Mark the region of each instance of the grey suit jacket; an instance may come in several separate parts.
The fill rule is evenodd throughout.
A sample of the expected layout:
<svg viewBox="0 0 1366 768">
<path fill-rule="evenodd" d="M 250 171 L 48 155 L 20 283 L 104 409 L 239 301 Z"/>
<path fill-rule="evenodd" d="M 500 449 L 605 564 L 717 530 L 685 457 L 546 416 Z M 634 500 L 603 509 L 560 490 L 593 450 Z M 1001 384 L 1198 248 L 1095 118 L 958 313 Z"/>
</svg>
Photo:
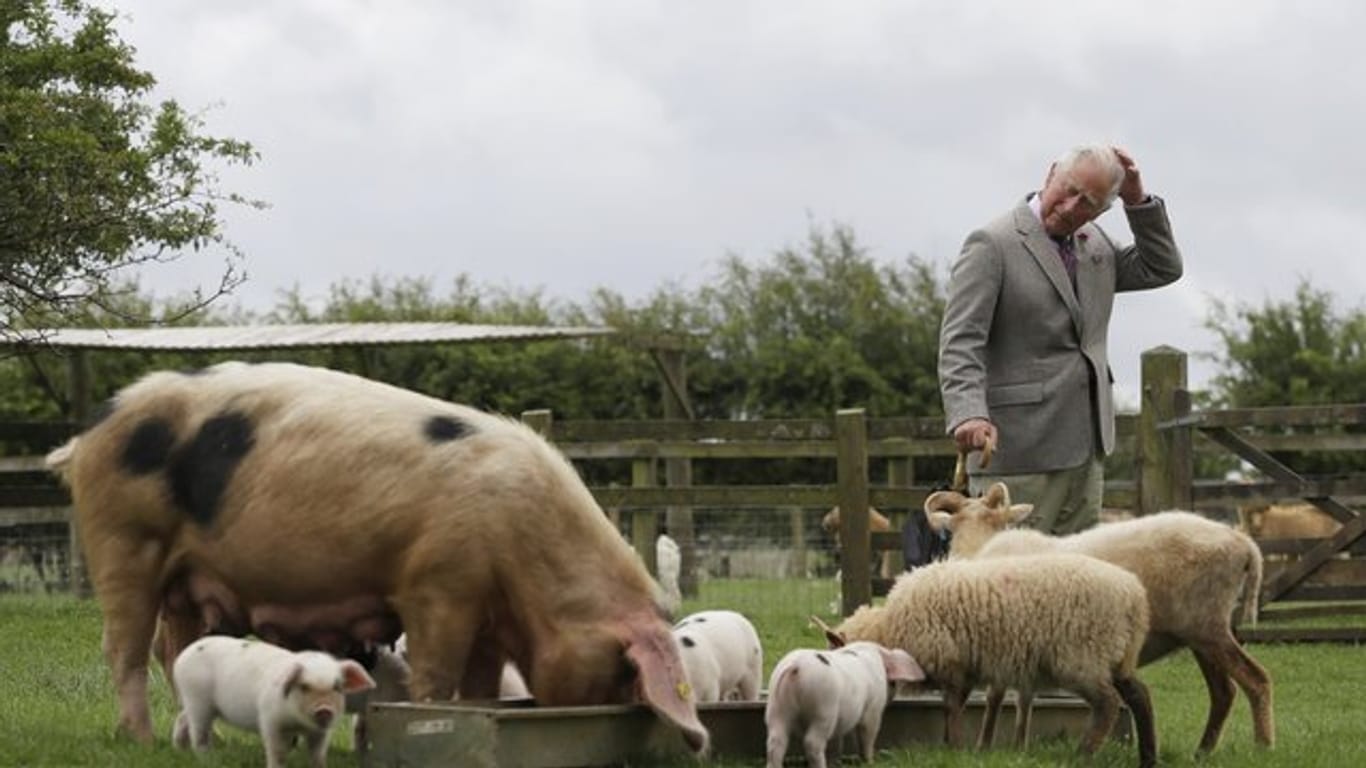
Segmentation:
<svg viewBox="0 0 1366 768">
<path fill-rule="evenodd" d="M 989 418 L 997 426 L 999 442 L 990 470 L 994 474 L 1037 473 L 1079 466 L 1095 453 L 1110 454 L 1115 440 L 1111 378 L 1107 354 L 1107 334 L 1115 292 L 1153 288 L 1170 283 L 1182 276 L 1182 263 L 1162 201 L 1155 197 L 1140 205 L 1125 208 L 1135 242 L 1120 248 L 1094 222 L 1083 226 L 1076 235 L 1077 283 L 1075 293 L 1054 244 L 1026 202 L 969 235 L 952 270 L 940 336 L 939 379 L 949 434 L 967 418 Z"/>
</svg>

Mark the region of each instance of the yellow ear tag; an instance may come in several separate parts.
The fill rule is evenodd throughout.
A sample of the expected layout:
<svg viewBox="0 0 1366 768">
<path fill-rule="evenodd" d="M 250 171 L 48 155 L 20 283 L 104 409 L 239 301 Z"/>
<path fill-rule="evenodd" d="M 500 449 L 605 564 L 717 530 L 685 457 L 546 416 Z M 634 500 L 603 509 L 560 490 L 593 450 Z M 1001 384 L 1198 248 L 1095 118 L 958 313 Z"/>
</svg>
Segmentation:
<svg viewBox="0 0 1366 768">
<path fill-rule="evenodd" d="M 677 693 L 681 699 L 686 701 L 692 699 L 692 690 L 690 684 L 686 681 L 681 681 L 676 684 L 676 689 Z"/>
</svg>

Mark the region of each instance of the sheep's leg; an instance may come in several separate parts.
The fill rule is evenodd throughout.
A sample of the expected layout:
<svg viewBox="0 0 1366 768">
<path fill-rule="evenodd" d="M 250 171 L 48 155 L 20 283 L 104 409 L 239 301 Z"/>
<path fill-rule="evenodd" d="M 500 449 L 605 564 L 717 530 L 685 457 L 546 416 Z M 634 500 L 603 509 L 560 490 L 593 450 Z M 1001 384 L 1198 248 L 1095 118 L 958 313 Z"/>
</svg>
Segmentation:
<svg viewBox="0 0 1366 768">
<path fill-rule="evenodd" d="M 1220 663 L 1218 648 L 1212 649 L 1192 644 L 1191 648 L 1207 685 L 1210 702 L 1210 707 L 1204 731 L 1198 747 L 1198 752 L 1205 753 L 1212 751 L 1217 745 L 1228 716 L 1232 708 L 1236 692 L 1234 682 L 1226 665 Z"/>
<path fill-rule="evenodd" d="M 1118 717 L 1121 698 L 1113 685 L 1106 681 L 1100 685 L 1080 688 L 1076 692 L 1090 705 L 1091 713 L 1089 725 L 1082 738 L 1079 748 L 1080 752 L 1086 755 L 1094 754 L 1112 731 Z"/>
<path fill-rule="evenodd" d="M 1020 689 L 1017 693 L 1015 732 L 1015 746 L 1021 750 L 1028 746 L 1032 715 L 1032 704 L 1035 692 L 1031 689 Z"/>
<path fill-rule="evenodd" d="M 966 686 L 959 688 L 946 686 L 943 691 L 945 711 L 945 743 L 954 748 L 962 748 L 962 718 L 970 688 Z"/>
<path fill-rule="evenodd" d="M 987 690 L 985 710 L 977 742 L 977 750 L 989 749 L 993 745 L 995 731 L 999 714 L 1002 706 L 1006 690 L 1003 686 L 991 685 Z"/>
<path fill-rule="evenodd" d="M 1151 700 L 1147 687 L 1137 677 L 1115 678 L 1114 684 L 1120 696 L 1129 708 L 1132 715 L 1137 737 L 1140 762 L 1140 768 L 1149 768 L 1156 764 L 1157 752 L 1157 738 Z"/>
<path fill-rule="evenodd" d="M 1234 679 L 1248 697 L 1253 715 L 1254 737 L 1258 745 L 1269 748 L 1274 746 L 1274 715 L 1272 689 L 1272 681 L 1266 670 L 1254 659 L 1245 650 L 1229 632 L 1220 647 L 1220 656 Z"/>
</svg>

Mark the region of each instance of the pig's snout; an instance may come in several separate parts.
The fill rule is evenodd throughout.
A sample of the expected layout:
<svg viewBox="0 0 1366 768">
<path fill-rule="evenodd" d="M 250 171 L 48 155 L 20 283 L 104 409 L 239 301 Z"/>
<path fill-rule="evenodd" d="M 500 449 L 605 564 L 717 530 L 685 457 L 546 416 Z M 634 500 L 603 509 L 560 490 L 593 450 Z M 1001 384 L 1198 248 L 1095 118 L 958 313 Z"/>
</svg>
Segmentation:
<svg viewBox="0 0 1366 768">
<path fill-rule="evenodd" d="M 318 727 L 326 729 L 330 726 L 335 716 L 335 712 L 330 707 L 322 707 L 313 711 L 313 718 Z"/>
</svg>

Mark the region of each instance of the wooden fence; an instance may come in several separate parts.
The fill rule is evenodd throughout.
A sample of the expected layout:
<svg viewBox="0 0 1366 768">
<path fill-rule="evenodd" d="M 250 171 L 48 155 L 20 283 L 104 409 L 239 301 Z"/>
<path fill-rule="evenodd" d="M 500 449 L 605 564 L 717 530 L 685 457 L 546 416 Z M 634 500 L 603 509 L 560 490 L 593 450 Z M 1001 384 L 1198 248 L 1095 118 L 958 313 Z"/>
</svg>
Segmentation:
<svg viewBox="0 0 1366 768">
<path fill-rule="evenodd" d="M 602 461 L 630 462 L 630 484 L 590 487 L 604 509 L 629 511 L 633 543 L 647 563 L 652 563 L 661 513 L 683 553 L 683 588 L 688 593 L 695 583 L 696 558 L 691 509 L 702 507 L 727 509 L 825 507 L 919 510 L 926 495 L 949 478 L 923 470 L 928 458 L 943 466 L 954 454 L 940 418 L 871 418 L 852 408 L 823 419 L 700 421 L 683 418 L 641 421 L 556 421 L 548 411 L 527 412 L 522 417 L 581 466 Z M 1366 473 L 1317 478 L 1303 475 L 1271 454 L 1366 450 L 1366 404 L 1193 412 L 1186 384 L 1186 355 L 1165 346 L 1143 354 L 1141 411 L 1117 417 L 1118 451 L 1108 460 L 1104 505 L 1143 514 L 1170 508 L 1192 509 L 1231 522 L 1237 507 L 1304 498 L 1344 524 L 1327 540 L 1259 541 L 1264 552 L 1288 559 L 1269 561 L 1262 596 L 1266 616 L 1357 611 L 1341 602 L 1366 600 L 1366 559 L 1360 558 L 1366 519 L 1353 508 L 1366 493 Z M 25 525 L 68 520 L 66 495 L 32 457 L 0 463 L 0 532 Z M 836 481 L 828 484 L 768 486 L 692 484 L 691 463 L 697 460 L 750 460 L 754 459 L 813 459 L 834 462 Z M 899 533 L 870 534 L 866 515 L 841 515 L 842 605 L 846 612 L 885 591 L 887 584 L 872 577 L 869 564 L 877 551 L 900 548 Z M 75 429 L 71 424 L 0 424 L 0 442 L 55 446 Z M 1226 455 L 1229 450 L 1256 473 L 1251 482 L 1195 477 L 1200 457 Z M 1335 604 L 1330 608 L 1299 606 L 1289 611 L 1274 610 L 1285 601 Z M 73 545 L 73 582 L 79 584 L 80 562 Z M 886 476 L 886 484 L 869 482 L 872 475 Z M 1342 633 L 1323 632 L 1323 638 L 1340 639 Z M 870 470 L 885 461 L 886 472 Z"/>
</svg>

